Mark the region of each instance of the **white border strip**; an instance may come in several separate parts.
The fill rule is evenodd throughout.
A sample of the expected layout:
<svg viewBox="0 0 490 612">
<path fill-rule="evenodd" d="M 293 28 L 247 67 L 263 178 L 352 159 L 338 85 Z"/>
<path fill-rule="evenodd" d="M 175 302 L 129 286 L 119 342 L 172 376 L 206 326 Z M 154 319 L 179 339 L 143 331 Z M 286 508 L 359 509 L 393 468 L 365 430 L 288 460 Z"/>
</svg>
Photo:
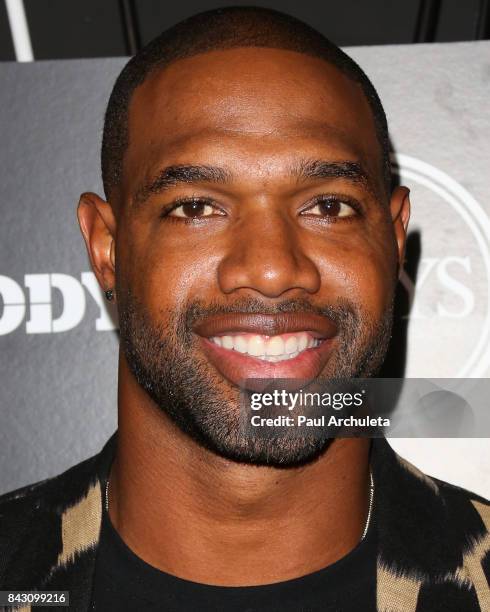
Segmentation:
<svg viewBox="0 0 490 612">
<path fill-rule="evenodd" d="M 6 9 L 13 41 L 17 62 L 30 62 L 34 60 L 29 30 L 27 22 L 23 0 L 5 0 Z"/>
</svg>

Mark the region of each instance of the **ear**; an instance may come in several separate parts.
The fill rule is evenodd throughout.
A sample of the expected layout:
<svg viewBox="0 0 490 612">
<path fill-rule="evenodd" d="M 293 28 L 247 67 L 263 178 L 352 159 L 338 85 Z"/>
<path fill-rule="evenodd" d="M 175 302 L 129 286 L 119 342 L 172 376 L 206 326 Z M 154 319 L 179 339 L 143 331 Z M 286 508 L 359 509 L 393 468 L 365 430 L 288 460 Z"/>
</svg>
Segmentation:
<svg viewBox="0 0 490 612">
<path fill-rule="evenodd" d="M 398 270 L 400 275 L 404 262 L 408 223 L 410 215 L 410 210 L 409 189 L 401 186 L 395 188 L 392 194 L 390 202 L 390 211 L 397 245 L 398 259 Z"/>
<path fill-rule="evenodd" d="M 92 268 L 103 291 L 110 289 L 114 290 L 115 284 L 115 250 L 116 220 L 111 205 L 94 193 L 86 192 L 80 196 L 77 214 L 80 227 L 87 249 Z"/>
</svg>

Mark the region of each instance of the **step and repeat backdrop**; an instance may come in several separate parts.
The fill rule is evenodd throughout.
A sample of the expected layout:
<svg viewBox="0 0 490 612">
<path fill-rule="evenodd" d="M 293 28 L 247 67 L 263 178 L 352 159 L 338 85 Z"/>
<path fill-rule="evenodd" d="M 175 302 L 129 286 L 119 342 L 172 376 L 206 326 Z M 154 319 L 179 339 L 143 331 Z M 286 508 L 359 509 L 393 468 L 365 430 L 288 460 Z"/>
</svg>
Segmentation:
<svg viewBox="0 0 490 612">
<path fill-rule="evenodd" d="M 87 189 L 102 193 L 99 158 L 103 115 L 112 84 L 126 60 L 119 58 L 0 64 L 0 125 L 2 137 L 0 172 L 0 493 L 56 474 L 98 451 L 117 425 L 116 383 L 118 342 L 116 317 L 108 309 L 91 271 L 75 217 L 79 194 Z M 464 43 L 370 47 L 347 49 L 372 79 L 385 106 L 390 123 L 395 179 L 410 187 L 413 208 L 406 263 L 397 298 L 396 327 L 385 375 L 432 378 L 463 378 L 490 377 L 490 113 L 490 41 Z M 490 497 L 490 438 L 463 439 L 392 439 L 394 448 L 425 471 Z"/>
</svg>

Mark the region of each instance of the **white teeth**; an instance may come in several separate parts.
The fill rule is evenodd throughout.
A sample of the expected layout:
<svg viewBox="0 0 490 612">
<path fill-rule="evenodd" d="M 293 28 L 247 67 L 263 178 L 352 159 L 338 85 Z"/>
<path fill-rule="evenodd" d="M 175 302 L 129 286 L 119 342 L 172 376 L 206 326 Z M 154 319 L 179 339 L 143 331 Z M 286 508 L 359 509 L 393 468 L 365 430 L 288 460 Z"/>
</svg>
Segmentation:
<svg viewBox="0 0 490 612">
<path fill-rule="evenodd" d="M 278 356 L 284 354 L 285 352 L 284 340 L 279 336 L 274 336 L 267 342 L 266 349 L 266 355 L 273 356 Z"/>
<path fill-rule="evenodd" d="M 223 348 L 229 349 L 233 349 L 234 344 L 233 342 L 233 338 L 230 336 L 222 336 L 221 339 L 222 344 L 221 344 Z"/>
<path fill-rule="evenodd" d="M 299 351 L 303 351 L 304 350 L 308 347 L 309 343 L 310 340 L 314 340 L 310 337 L 305 334 L 300 334 L 299 338 L 298 339 L 298 346 L 297 350 Z"/>
<path fill-rule="evenodd" d="M 295 336 L 292 336 L 288 337 L 285 343 L 285 351 L 287 354 L 291 354 L 297 352 L 298 344 L 298 340 Z"/>
<path fill-rule="evenodd" d="M 247 353 L 248 351 L 248 343 L 246 338 L 242 335 L 238 335 L 238 336 L 233 337 L 233 341 L 234 349 L 235 350 L 241 353 Z"/>
<path fill-rule="evenodd" d="M 267 337 L 255 334 L 239 334 L 234 336 L 228 335 L 211 337 L 210 340 L 220 347 L 230 350 L 233 349 L 238 352 L 262 359 L 262 360 L 274 363 L 285 360 L 293 359 L 306 349 L 317 347 L 321 341 L 312 337 L 307 332 L 298 332 L 300 333 L 288 335 L 286 339 L 280 336 Z"/>
<path fill-rule="evenodd" d="M 266 348 L 265 346 L 265 342 L 262 336 L 256 335 L 252 335 L 248 340 L 248 354 L 255 356 L 261 356 L 265 355 Z"/>
</svg>

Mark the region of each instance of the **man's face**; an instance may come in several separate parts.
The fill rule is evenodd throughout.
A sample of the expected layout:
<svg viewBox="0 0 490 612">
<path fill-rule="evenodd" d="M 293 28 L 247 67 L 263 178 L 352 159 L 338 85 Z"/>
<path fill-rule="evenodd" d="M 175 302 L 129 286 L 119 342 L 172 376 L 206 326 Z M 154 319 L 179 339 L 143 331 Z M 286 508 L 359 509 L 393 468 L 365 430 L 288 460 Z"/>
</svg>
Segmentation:
<svg viewBox="0 0 490 612">
<path fill-rule="evenodd" d="M 188 434 L 212 450 L 234 460 L 292 466 L 315 457 L 327 444 L 328 440 L 252 440 L 239 435 L 239 386 L 245 379 L 371 376 L 382 362 L 390 335 L 393 297 L 400 249 L 383 183 L 382 161 L 371 112 L 359 86 L 320 59 L 282 50 L 247 48 L 208 53 L 182 60 L 150 76 L 133 94 L 129 114 L 129 141 L 117 207 L 116 284 L 123 352 L 130 369 L 158 406 Z"/>
</svg>

